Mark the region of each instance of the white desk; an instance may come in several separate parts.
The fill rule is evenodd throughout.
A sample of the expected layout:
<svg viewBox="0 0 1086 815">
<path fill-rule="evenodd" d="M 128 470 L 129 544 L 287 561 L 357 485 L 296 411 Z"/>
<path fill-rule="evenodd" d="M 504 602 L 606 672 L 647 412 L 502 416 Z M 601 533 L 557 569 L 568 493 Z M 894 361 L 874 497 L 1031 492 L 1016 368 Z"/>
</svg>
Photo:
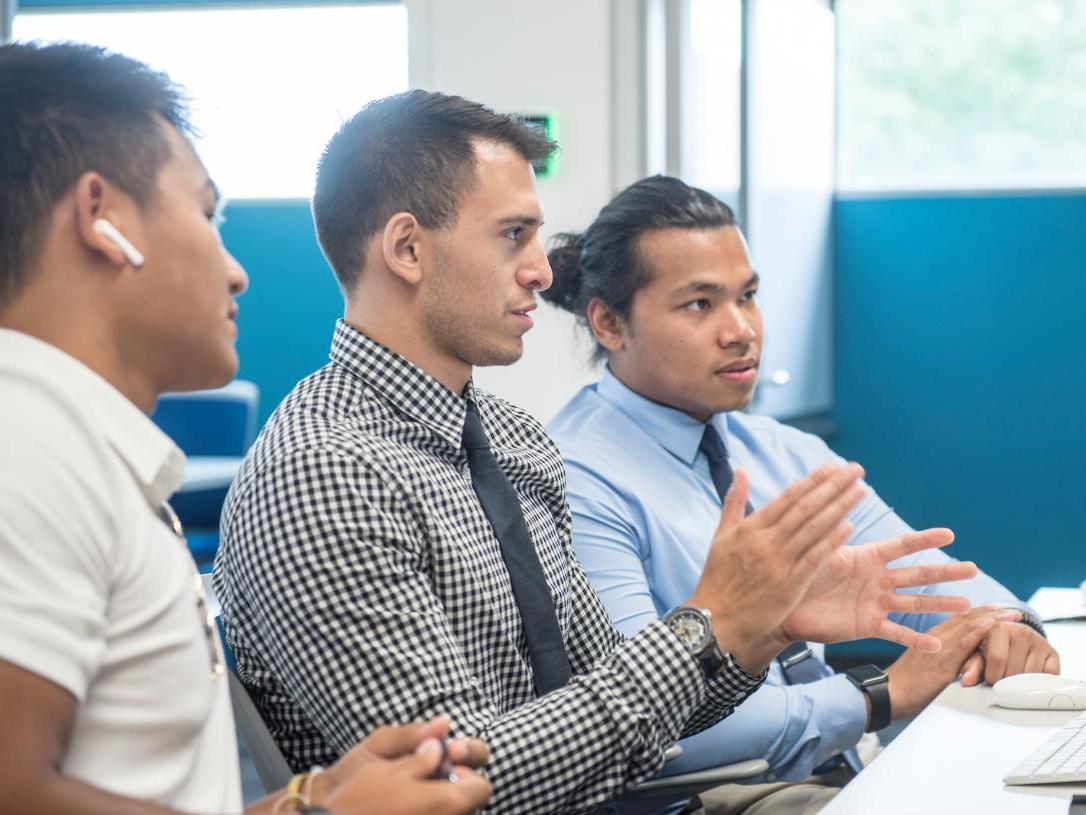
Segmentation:
<svg viewBox="0 0 1086 815">
<path fill-rule="evenodd" d="M 950 686 L 823 810 L 823 815 L 995 815 L 1066 815 L 1071 794 L 1086 794 L 1086 784 L 1004 786 L 1002 777 L 1069 720 L 1080 714 L 1074 711 L 1025 711 L 1000 709 L 992 704 L 993 690 L 987 686 L 964 688 L 957 684 Z M 1045 626 L 1051 641 L 1060 654 L 1062 674 L 1086 678 L 1086 623 L 1062 623 Z M 1045 616 L 1051 616 L 1048 608 L 1037 609 Z"/>
</svg>

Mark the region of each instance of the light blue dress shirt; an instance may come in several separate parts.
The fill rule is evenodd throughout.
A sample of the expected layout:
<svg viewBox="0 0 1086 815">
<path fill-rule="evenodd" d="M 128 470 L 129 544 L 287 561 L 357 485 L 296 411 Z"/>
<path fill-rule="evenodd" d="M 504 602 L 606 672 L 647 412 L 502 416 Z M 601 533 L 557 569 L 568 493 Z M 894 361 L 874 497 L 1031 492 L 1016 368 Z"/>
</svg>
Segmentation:
<svg viewBox="0 0 1086 815">
<path fill-rule="evenodd" d="M 549 428 L 566 461 L 575 550 L 597 592 L 622 632 L 632 635 L 690 597 L 700 574 L 721 510 L 705 457 L 698 448 L 705 426 L 688 415 L 638 396 L 606 369 L 600 381 L 581 390 L 553 419 Z M 863 733 L 867 710 L 860 691 L 842 674 L 835 674 L 822 663 L 826 677 L 811 684 L 788 686 L 775 662 L 764 685 L 718 725 L 683 742 L 684 755 L 667 765 L 668 775 L 763 756 L 771 765 L 766 780 L 799 780 L 839 749 L 854 746 Z M 776 498 L 788 485 L 827 462 L 844 462 L 820 439 L 763 416 L 730 411 L 710 418 L 725 443 L 732 467 L 746 469 L 751 484 L 750 502 L 756 510 Z M 856 545 L 898 536 L 911 530 L 868 486 L 867 495 L 848 517 L 855 530 L 848 544 Z M 923 590 L 966 595 L 976 605 L 990 603 L 1022 604 L 998 582 L 982 573 L 973 579 Z M 922 631 L 939 622 L 945 615 L 896 614 L 894 620 Z M 900 560 L 897 565 L 946 562 L 950 558 L 940 551 L 926 551 Z"/>
</svg>

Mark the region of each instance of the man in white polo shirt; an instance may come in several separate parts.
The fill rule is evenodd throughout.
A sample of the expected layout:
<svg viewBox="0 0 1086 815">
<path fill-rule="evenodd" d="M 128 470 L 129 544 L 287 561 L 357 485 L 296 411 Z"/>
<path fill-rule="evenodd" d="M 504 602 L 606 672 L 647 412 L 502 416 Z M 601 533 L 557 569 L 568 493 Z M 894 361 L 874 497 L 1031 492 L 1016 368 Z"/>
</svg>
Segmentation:
<svg viewBox="0 0 1086 815">
<path fill-rule="evenodd" d="M 242 812 L 234 730 L 221 650 L 192 561 L 165 502 L 183 478 L 184 456 L 147 418 L 160 392 L 220 386 L 235 374 L 236 298 L 248 285 L 244 271 L 223 249 L 214 222 L 220 199 L 188 139 L 186 113 L 179 88 L 138 62 L 86 46 L 0 46 L 0 443 L 0 815 Z M 448 721 L 436 721 L 380 731 L 324 773 L 297 779 L 291 793 L 271 796 L 248 812 L 466 813 L 485 802 L 490 788 L 465 765 L 455 783 L 433 779 Z M 487 758 L 484 744 L 465 740 L 448 746 L 451 759 L 475 767 Z"/>
</svg>

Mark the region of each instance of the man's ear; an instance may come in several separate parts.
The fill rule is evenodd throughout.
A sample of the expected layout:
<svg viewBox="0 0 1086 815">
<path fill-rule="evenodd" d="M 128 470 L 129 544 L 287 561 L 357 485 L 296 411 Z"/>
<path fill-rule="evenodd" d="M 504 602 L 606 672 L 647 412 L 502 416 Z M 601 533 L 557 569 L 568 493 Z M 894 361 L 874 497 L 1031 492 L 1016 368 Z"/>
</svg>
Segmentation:
<svg viewBox="0 0 1086 815">
<path fill-rule="evenodd" d="M 414 216 L 406 212 L 398 212 L 389 218 L 381 234 L 381 245 L 383 260 L 391 271 L 410 285 L 418 285 L 422 279 L 421 248 L 420 244 L 425 241 L 425 231 Z"/>
<path fill-rule="evenodd" d="M 628 327 L 627 321 L 618 313 L 613 310 L 601 299 L 597 297 L 590 300 L 586 308 L 586 317 L 589 327 L 598 343 L 610 352 L 620 351 L 624 346 Z"/>
<path fill-rule="evenodd" d="M 109 182 L 97 172 L 85 172 L 77 181 L 74 188 L 75 224 L 79 239 L 88 251 L 98 254 L 117 266 L 124 266 L 130 262 L 124 251 L 113 238 L 93 228 L 96 220 L 104 219 L 125 237 L 137 232 L 136 209 L 131 198 Z"/>
</svg>

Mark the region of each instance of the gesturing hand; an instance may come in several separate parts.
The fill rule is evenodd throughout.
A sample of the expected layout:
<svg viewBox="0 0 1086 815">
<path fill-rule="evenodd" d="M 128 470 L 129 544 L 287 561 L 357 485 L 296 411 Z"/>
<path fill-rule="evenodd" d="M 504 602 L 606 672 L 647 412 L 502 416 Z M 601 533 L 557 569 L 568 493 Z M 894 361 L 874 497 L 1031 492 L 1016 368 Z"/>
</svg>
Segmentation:
<svg viewBox="0 0 1086 815">
<path fill-rule="evenodd" d="M 972 562 L 953 562 L 936 565 L 891 568 L 887 565 L 898 558 L 924 550 L 943 547 L 954 541 L 953 533 L 947 529 L 930 529 L 875 543 L 838 548 L 822 565 L 797 606 L 784 622 L 782 630 L 788 641 L 809 640 L 831 642 L 876 637 L 898 643 L 925 653 L 937 653 L 943 644 L 939 638 L 890 621 L 886 615 L 892 612 L 930 613 L 935 612 L 963 612 L 971 606 L 965 597 L 919 594 L 897 594 L 896 589 L 967 579 L 976 575 L 978 569 Z"/>
<path fill-rule="evenodd" d="M 704 569 L 688 604 L 708 609 L 712 613 L 714 633 L 722 648 L 729 650 L 748 671 L 757 671 L 788 643 L 781 633 L 781 623 L 794 610 L 828 557 L 846 540 L 852 528 L 842 519 L 864 494 L 861 466 L 854 464 L 843 467 L 828 464 L 795 483 L 770 504 L 744 519 L 748 488 L 745 472 L 738 469 L 722 507 L 721 520 L 709 549 Z"/>
</svg>

